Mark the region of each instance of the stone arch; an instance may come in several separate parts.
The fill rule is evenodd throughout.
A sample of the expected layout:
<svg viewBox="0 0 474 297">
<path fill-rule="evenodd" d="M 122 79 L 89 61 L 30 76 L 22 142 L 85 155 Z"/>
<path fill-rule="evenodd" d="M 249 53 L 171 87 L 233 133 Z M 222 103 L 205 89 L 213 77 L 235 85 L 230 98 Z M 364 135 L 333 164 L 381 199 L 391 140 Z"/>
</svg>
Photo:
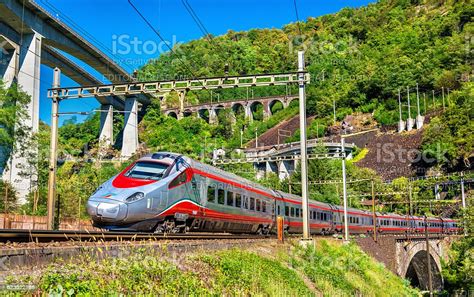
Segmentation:
<svg viewBox="0 0 474 297">
<path fill-rule="evenodd" d="M 198 116 L 202 119 L 209 123 L 210 115 L 209 110 L 207 109 L 199 109 L 198 112 Z"/>
<path fill-rule="evenodd" d="M 297 98 L 293 98 L 288 100 L 288 104 L 287 107 L 299 106 L 298 105 L 299 99 Z"/>
<path fill-rule="evenodd" d="M 189 117 L 193 115 L 193 114 L 192 110 L 186 109 L 188 110 L 184 110 L 183 113 L 183 117 Z"/>
<path fill-rule="evenodd" d="M 172 111 L 171 111 L 167 113 L 167 116 L 174 117 L 172 118 L 178 119 L 178 116 L 176 112 Z"/>
<path fill-rule="evenodd" d="M 404 268 L 401 275 L 405 278 L 410 280 L 411 284 L 423 290 L 428 290 L 428 265 L 426 243 L 424 242 L 416 242 L 418 243 L 407 245 L 407 256 L 404 262 Z M 437 245 L 430 242 L 430 256 L 432 281 L 433 285 L 433 290 L 441 290 L 443 287 L 443 279 L 441 273 L 441 265 L 440 256 L 437 252 Z"/>
<path fill-rule="evenodd" d="M 285 108 L 284 104 L 281 100 L 277 99 L 276 99 L 269 102 L 269 111 L 272 116 L 274 113 L 284 109 Z"/>
<path fill-rule="evenodd" d="M 264 118 L 264 106 L 262 102 L 258 101 L 255 101 L 250 104 L 250 112 L 251 110 L 253 120 L 263 120 Z"/>
<path fill-rule="evenodd" d="M 225 107 L 222 105 L 218 105 L 216 107 L 215 105 L 215 110 L 217 117 L 219 114 L 219 113 L 223 111 Z"/>
<path fill-rule="evenodd" d="M 234 103 L 231 108 L 235 116 L 244 115 L 245 113 L 245 109 L 243 104 L 239 103 Z"/>
</svg>

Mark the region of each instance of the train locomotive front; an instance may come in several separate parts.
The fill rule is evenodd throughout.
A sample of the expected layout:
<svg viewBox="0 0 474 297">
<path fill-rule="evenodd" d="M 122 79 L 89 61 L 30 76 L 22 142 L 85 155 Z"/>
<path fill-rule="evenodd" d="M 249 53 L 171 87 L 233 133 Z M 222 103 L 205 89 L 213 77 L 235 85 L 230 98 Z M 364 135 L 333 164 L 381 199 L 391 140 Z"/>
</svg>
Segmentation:
<svg viewBox="0 0 474 297">
<path fill-rule="evenodd" d="M 177 187 L 181 184 L 188 182 L 191 177 L 188 170 L 190 159 L 179 154 L 167 153 L 154 153 L 146 156 L 133 163 L 124 170 L 101 185 L 88 200 L 87 210 L 93 221 L 93 225 L 103 229 L 119 231 L 155 231 L 167 227 L 160 224 L 162 220 L 158 215 L 165 212 L 171 203 L 185 197 L 193 199 L 194 192 L 187 187 Z M 169 226 L 173 228 L 180 228 L 175 226 Z M 165 232 L 174 230 L 161 230 Z M 170 191 L 173 187 L 176 190 Z"/>
</svg>

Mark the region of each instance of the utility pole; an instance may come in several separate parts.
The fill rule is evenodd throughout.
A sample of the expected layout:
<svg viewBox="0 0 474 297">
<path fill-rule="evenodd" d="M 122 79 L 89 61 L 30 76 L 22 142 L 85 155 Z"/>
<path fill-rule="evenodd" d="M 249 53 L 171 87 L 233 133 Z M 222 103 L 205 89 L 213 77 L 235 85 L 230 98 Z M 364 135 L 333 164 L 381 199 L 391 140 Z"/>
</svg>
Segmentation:
<svg viewBox="0 0 474 297">
<path fill-rule="evenodd" d="M 399 112 L 399 124 L 398 128 L 399 132 L 400 133 L 405 130 L 405 122 L 403 121 L 402 112 L 401 94 L 400 87 L 398 90 L 398 94 Z"/>
<path fill-rule="evenodd" d="M 461 189 L 462 208 L 465 209 L 466 209 L 466 204 L 464 188 L 464 174 L 465 173 L 461 172 L 461 179 L 460 183 Z"/>
<path fill-rule="evenodd" d="M 255 129 L 255 148 L 258 148 L 258 133 L 257 135 L 258 131 L 257 133 L 257 126 Z"/>
<path fill-rule="evenodd" d="M 409 190 L 409 196 L 408 194 L 409 202 L 409 215 L 412 216 L 413 216 L 412 201 L 412 186 L 410 182 L 409 182 L 408 186 Z"/>
<path fill-rule="evenodd" d="M 377 235 L 376 220 L 375 203 L 375 192 L 374 185 L 374 181 L 372 178 L 371 183 L 372 201 L 373 222 L 373 239 L 376 243 L 377 241 Z"/>
<path fill-rule="evenodd" d="M 428 233 L 428 224 L 427 217 L 425 214 L 425 234 L 426 248 L 427 260 L 428 280 L 428 288 L 430 296 L 433 296 L 432 275 L 431 270 L 431 262 L 430 247 Z"/>
<path fill-rule="evenodd" d="M 348 219 L 348 214 L 347 210 L 348 206 L 347 199 L 346 178 L 346 169 L 345 162 L 346 158 L 345 153 L 345 140 L 342 134 L 341 136 L 341 153 L 343 154 L 342 163 L 342 168 L 343 188 L 343 198 L 344 218 L 344 241 L 348 242 L 349 238 Z"/>
<path fill-rule="evenodd" d="M 303 239 L 309 240 L 311 235 L 310 236 L 308 197 L 308 182 L 307 161 L 307 157 L 306 116 L 306 105 L 305 90 L 304 69 L 305 71 L 304 51 L 299 51 L 298 55 L 299 99 L 300 127 L 301 171 L 302 200 L 303 222 Z"/>
<path fill-rule="evenodd" d="M 408 110 L 407 128 L 407 131 L 411 131 L 413 127 L 413 119 L 411 117 L 410 95 L 410 91 L 408 85 L 407 87 L 407 92 Z"/>
<path fill-rule="evenodd" d="M 60 99 L 57 92 L 54 92 L 52 100 L 52 110 L 51 133 L 50 154 L 49 175 L 48 188 L 47 211 L 47 229 L 52 230 L 54 226 L 54 212 L 55 208 L 56 188 L 56 179 L 57 157 L 58 128 L 58 121 L 59 113 L 58 115 L 59 105 Z M 61 73 L 60 69 L 56 67 L 53 74 L 53 88 L 60 88 L 60 77 Z"/>
<path fill-rule="evenodd" d="M 240 129 L 240 148 L 244 147 L 243 146 L 243 129 Z"/>
</svg>

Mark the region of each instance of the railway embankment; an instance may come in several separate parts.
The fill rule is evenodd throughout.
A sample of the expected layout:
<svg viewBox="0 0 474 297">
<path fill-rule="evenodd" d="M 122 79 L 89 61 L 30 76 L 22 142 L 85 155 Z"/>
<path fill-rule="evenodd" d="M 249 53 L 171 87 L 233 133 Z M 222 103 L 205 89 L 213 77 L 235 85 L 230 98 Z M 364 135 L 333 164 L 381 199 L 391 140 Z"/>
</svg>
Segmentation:
<svg viewBox="0 0 474 297">
<path fill-rule="evenodd" d="M 272 239 L 238 241 L 240 242 L 208 241 L 205 246 L 197 242 L 187 241 L 178 246 L 174 242 L 141 243 L 131 248 L 120 247 L 116 244 L 106 243 L 102 246 L 83 246 L 80 253 L 75 252 L 73 257 L 58 257 L 33 268 L 21 265 L 8 272 L 9 277 L 3 279 L 0 293 L 15 294 L 48 294 L 71 295 L 131 295 L 135 294 L 170 295 L 252 295 L 279 296 L 324 296 L 361 295 L 366 296 L 417 295 L 417 291 L 409 287 L 408 283 L 387 270 L 384 266 L 363 253 L 357 245 L 353 244 L 344 245 L 338 240 L 330 238 L 318 238 L 313 246 L 301 247 L 296 240 L 289 240 L 283 245 Z"/>
</svg>

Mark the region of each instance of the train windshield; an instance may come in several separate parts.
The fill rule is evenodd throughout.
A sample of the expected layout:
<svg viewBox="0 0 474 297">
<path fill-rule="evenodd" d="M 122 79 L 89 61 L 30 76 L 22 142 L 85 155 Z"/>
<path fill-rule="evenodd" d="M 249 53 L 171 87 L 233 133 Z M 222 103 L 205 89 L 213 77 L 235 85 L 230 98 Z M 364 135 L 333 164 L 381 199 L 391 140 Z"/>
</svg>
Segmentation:
<svg viewBox="0 0 474 297">
<path fill-rule="evenodd" d="M 163 176 L 166 170 L 169 166 L 165 164 L 154 162 L 136 162 L 134 166 L 125 173 L 125 176 L 132 178 L 142 179 L 155 180 L 160 180 Z"/>
</svg>

